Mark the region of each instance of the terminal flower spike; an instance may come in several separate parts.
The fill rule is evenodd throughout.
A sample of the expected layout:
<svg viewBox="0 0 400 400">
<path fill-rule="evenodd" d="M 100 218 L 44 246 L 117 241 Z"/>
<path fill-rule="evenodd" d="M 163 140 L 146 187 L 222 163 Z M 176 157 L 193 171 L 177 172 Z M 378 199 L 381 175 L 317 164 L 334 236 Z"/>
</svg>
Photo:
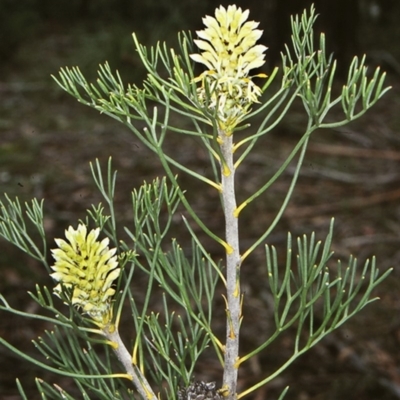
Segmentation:
<svg viewBox="0 0 400 400">
<path fill-rule="evenodd" d="M 254 83 L 249 75 L 250 70 L 261 67 L 265 62 L 265 52 L 268 48 L 256 43 L 264 31 L 257 29 L 259 23 L 252 21 L 247 21 L 249 14 L 249 10 L 243 11 L 235 5 L 231 5 L 226 9 L 222 6 L 216 9 L 215 18 L 208 16 L 202 19 L 206 29 L 197 32 L 198 38 L 194 42 L 201 51 L 201 54 L 191 54 L 191 58 L 196 62 L 204 64 L 208 68 L 195 80 L 203 82 L 198 91 L 199 99 L 211 110 L 215 110 L 219 124 L 219 128 L 227 133 L 231 133 L 249 111 L 252 104 L 257 102 L 262 93 L 261 88 Z M 258 74 L 257 77 L 266 77 L 266 74 Z"/>
<path fill-rule="evenodd" d="M 51 250 L 56 263 L 51 267 L 55 272 L 50 275 L 60 283 L 54 288 L 55 293 L 60 293 L 62 284 L 65 288 L 72 288 L 71 302 L 93 318 L 96 324 L 103 328 L 111 323 L 112 314 L 110 301 L 115 292 L 111 286 L 120 273 L 117 260 L 116 249 L 108 249 L 109 239 L 97 240 L 100 230 L 99 228 L 92 230 L 87 235 L 87 227 L 80 223 L 75 231 L 71 225 L 65 233 L 67 240 L 55 239 L 58 248 Z"/>
</svg>

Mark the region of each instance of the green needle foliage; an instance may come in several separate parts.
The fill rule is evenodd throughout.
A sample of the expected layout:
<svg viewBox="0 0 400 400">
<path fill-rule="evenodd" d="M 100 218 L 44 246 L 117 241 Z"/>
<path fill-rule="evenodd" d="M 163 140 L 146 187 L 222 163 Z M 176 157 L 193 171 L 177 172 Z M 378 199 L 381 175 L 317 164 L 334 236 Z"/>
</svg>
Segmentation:
<svg viewBox="0 0 400 400">
<path fill-rule="evenodd" d="M 53 373 L 71 379 L 67 387 L 37 379 L 36 384 L 42 399 L 224 399 L 232 400 L 244 397 L 272 380 L 301 355 L 375 299 L 372 291 L 391 271 L 380 274 L 373 259 L 359 269 L 355 258 L 350 258 L 346 266 L 332 261 L 333 219 L 326 240 L 317 242 L 314 234 L 297 238 L 297 247 L 288 233 L 286 264 L 279 264 L 277 250 L 265 243 L 284 213 L 295 187 L 311 135 L 316 129 L 338 127 L 360 117 L 390 89 L 384 86 L 385 75 L 377 68 L 371 75 L 364 64 L 365 58 L 354 58 L 349 68 L 347 82 L 336 97 L 331 93 L 337 63 L 326 53 L 324 36 L 314 39 L 313 27 L 316 17 L 314 8 L 292 19 L 292 45 L 282 53 L 281 82 L 273 92 L 271 84 L 279 76 L 277 68 L 270 74 L 249 75 L 251 69 L 262 67 L 267 47 L 256 44 L 262 33 L 255 21 L 248 21 L 249 12 L 233 6 L 216 8 L 215 17 L 206 16 L 203 20 L 205 27 L 194 41 L 190 34 L 180 34 L 178 52 L 160 43 L 148 49 L 132 34 L 136 50 L 148 74 L 141 87 L 123 82 L 107 63 L 99 67 L 97 83 L 89 83 L 77 67 L 61 69 L 56 82 L 80 102 L 121 122 L 159 158 L 166 175 L 131 191 L 132 217 L 122 228 L 115 202 L 116 175 L 110 159 L 105 171 L 97 159 L 90 167 L 94 181 L 104 200 L 104 204 L 90 205 L 85 220 L 66 229 L 66 239 L 56 239 L 57 248 L 51 250 L 55 263 L 49 267 L 46 260 L 47 246 L 43 222 L 43 201 L 34 200 L 24 205 L 6 196 L 0 204 L 0 235 L 43 264 L 56 282 L 53 290 L 38 285 L 30 296 L 40 307 L 42 313 L 30 314 L 16 309 L 0 294 L 0 310 L 46 322 L 52 328 L 33 341 L 38 353 L 38 360 L 25 354 L 0 337 L 0 343 L 25 360 Z M 308 118 L 305 132 L 276 173 L 240 204 L 236 204 L 235 173 L 244 163 L 259 139 L 275 128 L 299 97 Z M 274 306 L 272 317 L 275 329 L 262 344 L 245 354 L 240 353 L 240 330 L 249 328 L 242 321 L 242 306 L 246 299 L 241 292 L 240 274 L 247 274 L 246 258 L 260 245 L 265 245 L 265 289 L 272 295 Z M 238 226 L 241 211 L 266 192 L 296 157 L 297 163 L 288 191 L 273 221 L 247 249 L 242 246 Z M 282 366 L 242 392 L 237 394 L 237 374 L 242 364 L 263 351 L 284 331 L 293 327 L 295 331 L 292 354 Z M 214 232 L 193 208 L 178 180 L 176 170 L 208 185 L 219 193 L 225 223 L 225 235 Z M 176 154 L 167 154 L 164 145 L 172 134 L 196 137 L 208 152 L 212 176 L 204 176 L 181 162 Z M 221 365 L 220 383 L 194 381 L 194 370 L 200 357 L 210 347 Z M 225 289 L 223 296 L 226 321 L 226 337 L 217 337 L 213 328 L 217 284 Z M 189 218 L 183 218 L 185 232 L 191 239 L 191 248 L 182 248 L 178 238 L 171 239 L 171 228 L 179 207 L 184 207 Z M 193 229 L 195 224 L 220 245 L 226 262 L 215 261 Z M 131 281 L 138 275 L 145 280 L 144 297 L 138 298 Z M 119 335 L 122 320 L 131 325 L 129 347 Z M 336 122 L 326 117 L 332 108 L 341 109 L 342 117 Z M 27 224 L 33 225 L 41 240 L 40 246 L 30 236 Z M 256 115 L 261 123 L 242 133 Z M 197 77 L 194 71 L 195 62 L 207 68 Z M 22 398 L 27 399 L 21 381 L 16 382 Z M 255 85 L 253 78 L 263 79 L 263 87 Z M 157 294 L 159 305 L 154 310 L 154 298 Z M 288 388 L 278 397 L 283 400 Z"/>
</svg>

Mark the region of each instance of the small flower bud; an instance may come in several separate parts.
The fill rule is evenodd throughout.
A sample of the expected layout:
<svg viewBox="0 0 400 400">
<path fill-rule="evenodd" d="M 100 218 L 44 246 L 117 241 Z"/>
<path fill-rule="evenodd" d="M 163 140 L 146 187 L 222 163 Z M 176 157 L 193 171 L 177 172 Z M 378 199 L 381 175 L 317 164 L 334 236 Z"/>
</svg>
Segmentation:
<svg viewBox="0 0 400 400">
<path fill-rule="evenodd" d="M 196 381 L 191 384 L 186 388 L 180 388 L 177 394 L 178 400 L 222 400 L 223 397 L 217 392 L 215 382 L 210 382 Z"/>
</svg>

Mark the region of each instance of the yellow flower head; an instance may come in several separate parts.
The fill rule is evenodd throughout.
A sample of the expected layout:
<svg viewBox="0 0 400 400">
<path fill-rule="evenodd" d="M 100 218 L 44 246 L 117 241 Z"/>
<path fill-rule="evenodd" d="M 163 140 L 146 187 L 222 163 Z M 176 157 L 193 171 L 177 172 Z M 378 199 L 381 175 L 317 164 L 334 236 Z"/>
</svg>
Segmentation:
<svg viewBox="0 0 400 400">
<path fill-rule="evenodd" d="M 249 76 L 250 70 L 262 66 L 265 62 L 265 52 L 267 48 L 262 45 L 256 45 L 257 40 L 261 37 L 263 31 L 256 29 L 259 24 L 253 21 L 247 21 L 249 14 L 249 10 L 243 11 L 235 5 L 231 5 L 226 9 L 222 6 L 216 9 L 215 18 L 208 16 L 202 19 L 206 29 L 197 32 L 199 39 L 193 40 L 202 53 L 189 55 L 195 61 L 203 64 L 209 69 L 200 75 L 196 80 L 204 83 L 198 91 L 199 97 L 211 110 L 217 110 L 217 116 L 220 128 L 227 132 L 232 131 L 248 112 L 252 103 L 258 102 L 258 97 L 262 94 L 260 88 L 254 84 Z M 265 74 L 260 74 L 259 77 L 265 77 Z M 207 99 L 208 90 L 210 94 Z"/>
<path fill-rule="evenodd" d="M 96 323 L 102 328 L 106 327 L 112 320 L 111 298 L 115 292 L 111 286 L 120 273 L 117 260 L 116 249 L 108 249 L 109 239 L 97 240 L 100 232 L 99 228 L 92 230 L 87 235 L 87 227 L 80 223 L 75 231 L 71 226 L 64 232 L 68 241 L 61 239 L 55 239 L 58 248 L 51 250 L 55 263 L 51 268 L 56 271 L 50 275 L 60 283 L 54 288 L 55 293 L 59 293 L 62 285 L 67 288 L 72 288 L 71 302 L 93 318 Z"/>
</svg>

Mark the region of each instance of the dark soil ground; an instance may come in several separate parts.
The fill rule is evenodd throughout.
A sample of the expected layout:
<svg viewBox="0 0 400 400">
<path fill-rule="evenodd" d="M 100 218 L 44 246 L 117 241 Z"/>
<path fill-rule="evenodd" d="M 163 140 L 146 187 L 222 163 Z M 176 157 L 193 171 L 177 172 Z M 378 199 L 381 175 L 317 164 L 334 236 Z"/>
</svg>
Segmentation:
<svg viewBox="0 0 400 400">
<path fill-rule="evenodd" d="M 399 271 L 400 253 L 400 93 L 398 87 L 400 76 L 391 74 L 388 81 L 394 87 L 371 112 L 358 121 L 337 130 L 316 132 L 309 147 L 304 168 L 294 196 L 285 214 L 269 242 L 284 251 L 287 231 L 291 231 L 294 236 L 315 231 L 319 239 L 326 234 L 332 216 L 336 216 L 334 246 L 336 257 L 346 260 L 350 254 L 356 255 L 362 265 L 366 258 L 376 255 L 381 271 L 394 267 L 393 273 L 374 293 L 380 298 L 298 360 L 279 377 L 252 398 L 256 400 L 277 398 L 285 386 L 291 386 L 285 399 L 316 400 L 392 400 L 400 398 L 400 275 Z M 49 242 L 71 224 L 75 225 L 92 203 L 101 201 L 92 181 L 88 163 L 98 158 L 104 164 L 111 155 L 118 173 L 118 209 L 121 219 L 129 218 L 129 193 L 131 189 L 162 174 L 159 162 L 130 132 L 118 124 L 81 105 L 58 89 L 48 76 L 62 66 L 79 64 L 79 57 L 73 55 L 89 45 L 69 36 L 53 34 L 22 47 L 11 63 L 3 68 L 0 84 L 0 190 L 25 201 L 33 197 L 45 198 L 46 226 Z M 237 186 L 239 193 L 250 193 L 270 176 L 302 134 L 303 117 L 299 110 L 293 110 L 273 134 L 263 139 L 238 174 Z M 34 290 L 35 283 L 52 285 L 42 267 L 2 240 L 0 246 L 0 291 L 13 306 L 32 313 L 39 311 L 26 292 Z M 248 348 L 268 331 L 270 313 L 263 299 L 267 289 L 265 271 L 260 253 L 254 256 L 243 272 L 246 297 L 243 327 L 243 350 Z M 271 221 L 287 189 L 291 173 L 290 169 L 260 201 L 244 212 L 242 231 L 244 243 L 251 243 Z M 0 347 L 0 399 L 11 400 L 19 398 L 14 379 L 19 376 L 29 394 L 29 399 L 39 399 L 32 380 L 42 372 Z M 36 354 L 31 341 L 41 334 L 45 327 L 2 312 L 0 320 L 0 335 L 27 353 Z M 257 358 L 240 373 L 240 387 L 246 387 L 260 379 L 287 358 L 292 344 L 293 332 L 288 332 L 280 343 L 264 357 Z M 221 229 L 222 223 L 217 197 L 205 187 L 188 187 L 203 218 L 214 229 Z M 203 149 L 195 140 L 175 140 L 166 144 L 167 150 L 201 170 L 206 163 Z M 199 374 L 210 380 L 220 380 L 220 371 L 216 360 L 208 359 L 199 366 Z M 215 245 L 210 243 L 209 251 L 222 258 L 222 251 Z M 100 46 L 94 41 L 90 46 Z M 182 232 L 181 242 L 186 241 Z"/>
</svg>

